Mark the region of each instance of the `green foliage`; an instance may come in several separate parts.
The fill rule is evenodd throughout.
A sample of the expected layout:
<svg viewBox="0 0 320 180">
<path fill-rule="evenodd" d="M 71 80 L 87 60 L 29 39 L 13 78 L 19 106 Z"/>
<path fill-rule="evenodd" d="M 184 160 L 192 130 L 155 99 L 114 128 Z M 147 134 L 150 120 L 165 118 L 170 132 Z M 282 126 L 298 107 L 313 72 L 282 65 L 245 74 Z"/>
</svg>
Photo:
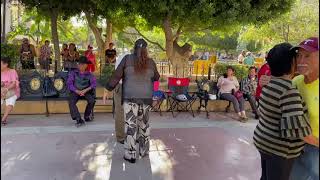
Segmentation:
<svg viewBox="0 0 320 180">
<path fill-rule="evenodd" d="M 216 32 L 204 31 L 202 32 L 202 36 L 194 36 L 194 34 L 190 33 L 183 35 L 182 39 L 186 41 L 191 41 L 189 42 L 196 47 L 194 49 L 202 48 L 200 49 L 212 49 L 212 48 L 220 50 L 231 51 L 236 50 L 238 42 L 237 41 L 239 35 L 238 33 L 234 33 L 230 34 L 222 32 Z"/>
<path fill-rule="evenodd" d="M 282 1 L 278 0 L 262 1 L 234 0 L 221 1 L 219 0 L 203 0 L 199 1 L 189 0 L 181 0 L 171 1 L 156 0 L 147 2 L 143 0 L 136 0 L 132 1 L 122 1 L 130 12 L 134 14 L 138 14 L 145 19 L 151 27 L 155 26 L 159 27 L 163 25 L 163 20 L 167 17 L 169 17 L 174 29 L 183 26 L 182 30 L 187 32 L 194 31 L 199 31 L 199 29 L 207 28 L 224 30 L 229 27 L 241 24 L 258 23 L 263 23 L 267 21 L 271 18 L 276 17 L 284 13 L 288 12 L 294 1 L 292 0 Z"/>
<path fill-rule="evenodd" d="M 214 70 L 217 78 L 218 78 L 227 72 L 227 66 L 232 66 L 235 70 L 235 75 L 239 81 L 244 78 L 248 75 L 248 66 L 238 64 L 236 65 L 231 65 L 223 63 L 218 63 L 214 66 Z"/>
<path fill-rule="evenodd" d="M 262 43 L 258 41 L 255 41 L 251 40 L 247 45 L 246 47 L 248 51 L 255 52 L 260 52 L 258 51 L 262 50 Z"/>
<path fill-rule="evenodd" d="M 10 63 L 11 68 L 14 68 L 17 63 L 19 60 L 19 55 L 20 57 L 19 52 L 20 47 L 19 45 L 11 44 L 1 44 L 1 57 L 10 57 L 11 59 L 11 65 Z"/>
<path fill-rule="evenodd" d="M 319 6 L 319 0 L 297 0 L 294 5 L 289 12 L 284 14 L 265 23 L 260 25 L 253 25 L 246 27 L 244 33 L 241 34 L 241 40 L 248 42 L 252 40 L 256 41 L 260 41 L 263 45 L 263 49 L 267 50 L 279 43 L 284 42 L 288 42 L 292 44 L 297 44 L 303 40 L 309 37 L 314 36 L 318 36 L 319 32 L 319 8 L 314 8 Z"/>
<path fill-rule="evenodd" d="M 105 65 L 102 70 L 101 74 L 101 78 L 99 80 L 100 84 L 104 85 L 105 84 L 109 81 L 112 75 L 115 70 L 114 66 L 112 65 Z"/>
</svg>

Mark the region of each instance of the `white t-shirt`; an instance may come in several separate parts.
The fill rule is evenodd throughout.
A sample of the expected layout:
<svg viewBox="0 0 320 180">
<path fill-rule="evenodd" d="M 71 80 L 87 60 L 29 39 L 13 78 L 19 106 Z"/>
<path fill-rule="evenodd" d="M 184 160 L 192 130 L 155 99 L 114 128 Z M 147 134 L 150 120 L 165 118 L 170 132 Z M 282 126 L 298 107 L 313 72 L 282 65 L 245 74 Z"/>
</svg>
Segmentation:
<svg viewBox="0 0 320 180">
<path fill-rule="evenodd" d="M 238 61 L 239 63 L 243 63 L 244 59 L 244 57 L 241 53 L 238 57 Z"/>
</svg>

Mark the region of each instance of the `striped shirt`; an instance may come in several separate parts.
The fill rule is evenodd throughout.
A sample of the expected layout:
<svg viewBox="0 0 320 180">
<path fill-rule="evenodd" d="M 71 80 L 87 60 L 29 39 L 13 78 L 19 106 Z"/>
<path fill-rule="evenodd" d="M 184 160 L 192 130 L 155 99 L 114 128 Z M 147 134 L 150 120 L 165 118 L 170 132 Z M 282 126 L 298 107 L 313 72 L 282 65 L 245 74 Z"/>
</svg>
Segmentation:
<svg viewBox="0 0 320 180">
<path fill-rule="evenodd" d="M 255 145 L 259 151 L 283 157 L 288 159 L 297 157 L 300 155 L 305 143 L 302 138 L 311 134 L 311 130 L 307 114 L 307 109 L 297 89 L 292 86 L 291 80 L 287 80 L 280 78 L 272 77 L 271 81 L 267 85 L 263 87 L 259 102 L 259 106 L 260 118 L 255 130 L 253 138 Z"/>
</svg>

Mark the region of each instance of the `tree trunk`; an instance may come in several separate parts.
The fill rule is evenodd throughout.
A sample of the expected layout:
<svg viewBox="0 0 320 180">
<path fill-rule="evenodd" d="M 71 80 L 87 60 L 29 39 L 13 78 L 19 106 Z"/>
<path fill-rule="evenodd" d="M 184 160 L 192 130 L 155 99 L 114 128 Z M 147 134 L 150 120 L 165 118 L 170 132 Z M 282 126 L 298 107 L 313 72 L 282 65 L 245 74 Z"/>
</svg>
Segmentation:
<svg viewBox="0 0 320 180">
<path fill-rule="evenodd" d="M 50 12 L 51 16 L 51 27 L 52 41 L 54 45 L 54 51 L 55 57 L 54 55 L 55 61 L 55 63 L 58 63 L 57 66 L 59 70 L 61 68 L 60 55 L 59 40 L 57 27 L 57 23 L 58 13 L 53 8 Z"/>
<path fill-rule="evenodd" d="M 95 18 L 91 16 L 89 12 L 85 12 L 85 14 L 88 24 L 94 35 L 96 40 L 96 42 L 98 46 L 100 62 L 100 68 L 102 68 L 105 63 L 103 63 L 105 60 L 105 55 L 104 57 L 105 49 L 105 43 L 102 37 L 102 34 L 101 29 L 98 28 L 97 23 Z"/>
<path fill-rule="evenodd" d="M 173 75 L 176 77 L 186 77 L 190 74 L 188 66 L 188 60 L 191 55 L 192 51 L 192 46 L 186 42 L 183 46 L 179 46 L 177 42 L 180 34 L 180 27 L 175 35 L 173 35 L 171 22 L 170 21 L 170 17 L 166 17 L 163 23 L 163 29 L 165 33 L 166 43 L 166 52 L 168 60 L 171 63 L 173 71 Z"/>
<path fill-rule="evenodd" d="M 6 29 L 5 29 L 7 21 L 6 23 L 6 12 L 7 8 L 6 5 L 7 7 L 6 3 L 7 5 L 7 0 L 4 0 L 3 5 L 3 12 L 2 10 L 3 14 L 3 20 L 2 29 L 1 42 L 4 43 L 5 41 L 5 40 L 6 32 L 5 34 Z"/>
<path fill-rule="evenodd" d="M 111 24 L 110 20 L 107 20 L 107 25 L 106 29 L 107 27 L 106 32 L 106 39 L 105 43 L 106 41 L 105 45 L 108 47 L 110 45 L 108 44 L 112 42 L 112 22 Z"/>
</svg>

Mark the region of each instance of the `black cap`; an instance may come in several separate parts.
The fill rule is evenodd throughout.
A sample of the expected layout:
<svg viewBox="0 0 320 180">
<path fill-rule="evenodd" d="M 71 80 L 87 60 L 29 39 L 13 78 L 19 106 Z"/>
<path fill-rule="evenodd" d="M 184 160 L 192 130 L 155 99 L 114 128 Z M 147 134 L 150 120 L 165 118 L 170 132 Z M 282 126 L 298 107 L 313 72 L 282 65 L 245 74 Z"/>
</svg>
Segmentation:
<svg viewBox="0 0 320 180">
<path fill-rule="evenodd" d="M 292 51 L 289 50 L 293 47 L 291 44 L 287 43 L 282 43 L 274 46 L 268 53 L 266 60 L 270 68 L 271 74 L 273 76 L 279 77 L 290 73 L 292 69 L 292 66 L 294 54 Z"/>
<path fill-rule="evenodd" d="M 88 60 L 86 56 L 80 56 L 77 62 L 79 63 L 77 64 L 91 64 L 91 61 Z"/>
<path fill-rule="evenodd" d="M 135 45 L 136 48 L 143 48 L 141 47 L 146 48 L 147 46 L 147 42 L 145 40 L 141 38 L 141 39 L 136 40 Z"/>
<path fill-rule="evenodd" d="M 277 62 L 281 63 L 281 61 L 289 58 L 289 59 L 293 57 L 294 53 L 291 51 L 290 51 L 293 46 L 291 44 L 287 43 L 281 43 L 276 45 L 269 51 L 267 56 L 266 59 L 267 62 Z"/>
</svg>

